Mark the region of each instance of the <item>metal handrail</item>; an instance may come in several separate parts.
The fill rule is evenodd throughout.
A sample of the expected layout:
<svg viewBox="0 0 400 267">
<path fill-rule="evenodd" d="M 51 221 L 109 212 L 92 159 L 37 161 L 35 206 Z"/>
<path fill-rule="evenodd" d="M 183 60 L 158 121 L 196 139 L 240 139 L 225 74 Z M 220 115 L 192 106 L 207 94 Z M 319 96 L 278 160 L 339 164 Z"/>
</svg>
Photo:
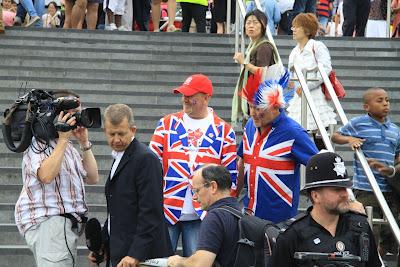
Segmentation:
<svg viewBox="0 0 400 267">
<path fill-rule="evenodd" d="M 400 230 L 379 187 L 368 163 L 361 149 L 356 149 L 355 153 L 359 160 L 366 174 L 370 184 L 383 212 L 387 219 L 399 245 L 400 245 Z M 313 117 L 322 136 L 325 145 L 328 150 L 334 152 L 333 146 L 326 130 L 321 120 L 311 95 L 306 81 L 303 74 L 303 70 L 296 64 L 294 64 L 294 69 L 301 86 L 304 95 Z M 318 63 L 316 68 L 307 70 L 304 71 L 309 72 L 318 70 L 329 93 L 331 95 L 332 101 L 343 124 L 347 124 L 348 120 L 330 81 L 328 76 L 323 68 L 323 64 Z M 350 191 L 352 195 L 351 189 Z"/>
</svg>

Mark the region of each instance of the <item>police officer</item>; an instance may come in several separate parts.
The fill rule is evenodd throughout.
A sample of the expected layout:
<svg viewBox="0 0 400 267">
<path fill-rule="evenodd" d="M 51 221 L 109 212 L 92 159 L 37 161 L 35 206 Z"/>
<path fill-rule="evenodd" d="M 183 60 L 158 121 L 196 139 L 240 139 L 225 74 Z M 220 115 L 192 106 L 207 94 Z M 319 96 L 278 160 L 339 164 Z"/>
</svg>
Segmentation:
<svg viewBox="0 0 400 267">
<path fill-rule="evenodd" d="M 269 267 L 312 266 L 363 266 L 374 267 L 382 265 L 379 258 L 374 238 L 365 215 L 349 211 L 349 196 L 346 189 L 352 187 L 352 179 L 347 174 L 343 159 L 337 154 L 330 152 L 322 152 L 311 157 L 306 166 L 306 184 L 304 188 L 312 204 L 305 214 L 292 223 L 286 231 L 278 236 Z M 295 259 L 294 252 L 309 252 L 332 253 L 338 257 L 361 256 L 362 262 L 339 263 L 325 259 L 313 260 L 301 260 Z"/>
</svg>

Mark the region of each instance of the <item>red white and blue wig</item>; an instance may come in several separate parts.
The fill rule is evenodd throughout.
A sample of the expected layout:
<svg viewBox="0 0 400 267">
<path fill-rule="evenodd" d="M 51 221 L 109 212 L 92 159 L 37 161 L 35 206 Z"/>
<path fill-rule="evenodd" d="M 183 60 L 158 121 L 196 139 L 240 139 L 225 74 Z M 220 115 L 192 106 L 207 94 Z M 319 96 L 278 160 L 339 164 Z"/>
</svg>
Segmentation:
<svg viewBox="0 0 400 267">
<path fill-rule="evenodd" d="M 242 90 L 241 96 L 250 103 L 261 109 L 268 109 L 273 107 L 278 108 L 284 108 L 288 103 L 294 94 L 294 90 L 287 88 L 288 83 L 290 78 L 290 72 L 286 69 L 284 70 L 282 75 L 278 75 L 277 79 L 266 79 L 263 81 L 261 68 L 255 73 L 248 78 L 246 85 Z"/>
</svg>

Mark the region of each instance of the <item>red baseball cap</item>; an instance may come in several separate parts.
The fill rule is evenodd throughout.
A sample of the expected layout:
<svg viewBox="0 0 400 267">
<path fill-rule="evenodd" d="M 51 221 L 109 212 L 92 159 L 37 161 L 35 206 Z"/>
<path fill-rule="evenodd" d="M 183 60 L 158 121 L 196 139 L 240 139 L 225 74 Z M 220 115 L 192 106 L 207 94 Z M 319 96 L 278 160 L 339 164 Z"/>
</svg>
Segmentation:
<svg viewBox="0 0 400 267">
<path fill-rule="evenodd" d="M 206 76 L 202 74 L 194 74 L 186 79 L 184 83 L 179 87 L 173 90 L 174 94 L 182 93 L 185 96 L 191 96 L 197 93 L 203 93 L 212 96 L 213 92 L 213 89 L 211 80 Z"/>
</svg>

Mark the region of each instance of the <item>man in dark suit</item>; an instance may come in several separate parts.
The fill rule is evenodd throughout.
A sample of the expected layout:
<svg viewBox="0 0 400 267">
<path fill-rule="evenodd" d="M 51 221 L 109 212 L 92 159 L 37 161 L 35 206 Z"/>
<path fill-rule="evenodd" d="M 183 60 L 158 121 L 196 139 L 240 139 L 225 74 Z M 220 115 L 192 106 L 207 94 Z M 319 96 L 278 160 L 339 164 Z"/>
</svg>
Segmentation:
<svg viewBox="0 0 400 267">
<path fill-rule="evenodd" d="M 147 259 L 165 257 L 173 254 L 168 233 L 163 214 L 163 197 L 162 186 L 163 176 L 160 162 L 155 154 L 145 145 L 139 142 L 135 137 L 136 127 L 134 126 L 133 111 L 125 104 L 114 104 L 106 108 L 104 116 L 105 133 L 109 144 L 113 150 L 112 154 L 115 159 L 105 186 L 105 193 L 107 201 L 108 218 L 104 225 L 103 231 L 106 237 L 106 257 L 113 267 L 134 267 L 139 266 L 139 262 Z"/>
</svg>

